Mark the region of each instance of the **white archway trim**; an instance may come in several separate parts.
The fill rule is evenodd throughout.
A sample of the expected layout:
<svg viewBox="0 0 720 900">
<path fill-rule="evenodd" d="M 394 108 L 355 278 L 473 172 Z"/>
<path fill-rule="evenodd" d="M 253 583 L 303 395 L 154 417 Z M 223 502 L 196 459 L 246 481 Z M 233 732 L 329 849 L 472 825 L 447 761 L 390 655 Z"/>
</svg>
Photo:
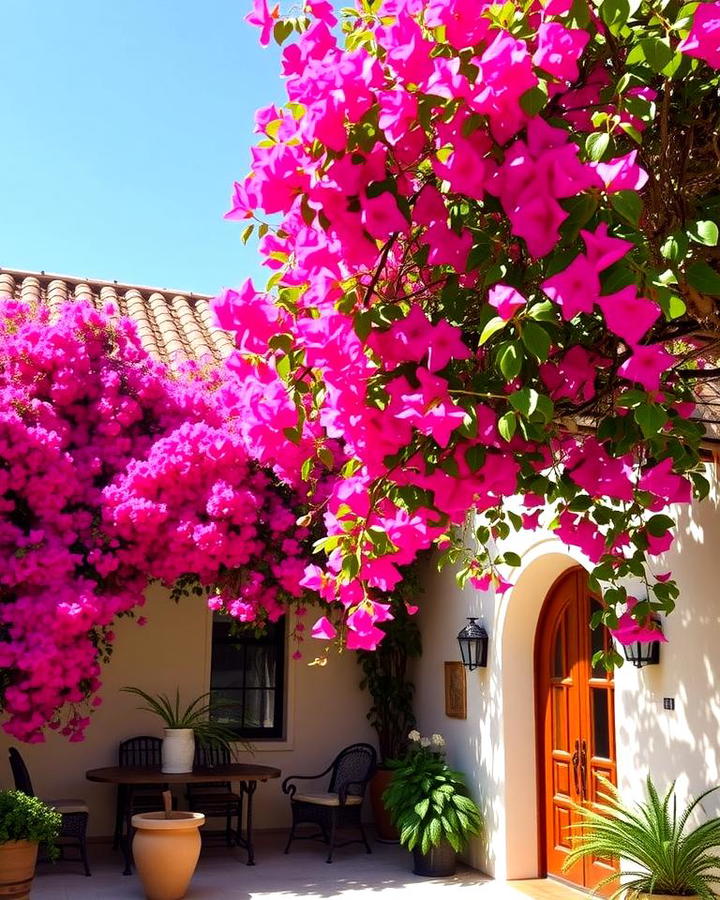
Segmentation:
<svg viewBox="0 0 720 900">
<path fill-rule="evenodd" d="M 498 611 L 496 623 L 496 663 L 503 676 L 499 680 L 502 687 L 502 721 L 504 750 L 504 797 L 498 798 L 504 811 L 503 821 L 505 833 L 504 873 L 496 872 L 496 877 L 509 879 L 530 878 L 539 876 L 539 861 L 534 662 L 534 648 L 538 618 L 545 599 L 552 585 L 563 572 L 578 564 L 589 570 L 591 564 L 583 554 L 563 544 L 552 536 L 540 536 L 522 554 L 523 563 L 512 589 L 506 596 Z"/>
</svg>

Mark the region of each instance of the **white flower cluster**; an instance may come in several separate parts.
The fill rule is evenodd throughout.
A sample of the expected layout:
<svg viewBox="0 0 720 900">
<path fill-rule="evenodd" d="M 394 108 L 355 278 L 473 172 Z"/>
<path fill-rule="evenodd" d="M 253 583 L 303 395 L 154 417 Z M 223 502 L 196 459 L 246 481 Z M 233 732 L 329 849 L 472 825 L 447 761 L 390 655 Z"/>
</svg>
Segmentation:
<svg viewBox="0 0 720 900">
<path fill-rule="evenodd" d="M 434 732 L 430 738 L 422 736 L 417 730 L 411 730 L 408 735 L 408 739 L 414 743 L 419 743 L 421 747 L 432 747 L 438 750 L 445 747 L 446 743 L 442 735 Z"/>
</svg>

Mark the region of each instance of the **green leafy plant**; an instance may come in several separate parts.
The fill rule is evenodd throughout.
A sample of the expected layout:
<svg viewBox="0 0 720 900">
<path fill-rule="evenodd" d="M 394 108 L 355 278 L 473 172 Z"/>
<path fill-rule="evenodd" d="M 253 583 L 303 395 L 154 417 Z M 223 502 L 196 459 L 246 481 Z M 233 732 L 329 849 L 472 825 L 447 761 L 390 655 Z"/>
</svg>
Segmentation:
<svg viewBox="0 0 720 900">
<path fill-rule="evenodd" d="M 192 700 L 186 707 L 181 708 L 179 688 L 173 702 L 167 694 L 152 695 L 135 686 L 125 686 L 122 690 L 140 697 L 144 702 L 139 708 L 159 716 L 168 729 L 192 729 L 199 744 L 206 747 L 215 746 L 226 748 L 230 752 L 234 751 L 230 744 L 239 743 L 246 749 L 253 749 L 246 742 L 238 741 L 233 727 L 230 723 L 212 717 L 221 710 L 230 708 L 235 705 L 227 701 L 213 699 L 209 691 Z"/>
<path fill-rule="evenodd" d="M 403 759 L 390 761 L 388 765 L 393 771 L 392 781 L 383 795 L 383 801 L 400 833 L 400 842 L 409 849 L 427 853 L 442 842 L 447 840 L 456 852 L 460 851 L 471 835 L 478 834 L 482 828 L 482 817 L 477 805 L 470 797 L 463 775 L 449 767 L 445 758 L 445 742 L 441 735 L 435 734 L 430 738 L 424 738 L 415 730 L 409 734 L 409 749 Z"/>
<path fill-rule="evenodd" d="M 58 854 L 54 842 L 60 831 L 62 818 L 59 812 L 37 798 L 16 790 L 0 790 L 0 844 L 15 841 L 26 841 L 47 844 L 48 854 L 52 859 Z"/>
<path fill-rule="evenodd" d="M 589 807 L 574 806 L 580 820 L 574 826 L 573 848 L 563 865 L 566 869 L 585 856 L 626 860 L 638 868 L 609 876 L 596 887 L 601 888 L 618 879 L 622 881 L 609 900 L 617 900 L 621 897 L 634 900 L 644 893 L 677 896 L 698 896 L 704 900 L 714 900 L 716 895 L 712 888 L 720 883 L 717 870 L 720 866 L 720 856 L 713 850 L 720 845 L 720 817 L 711 818 L 694 828 L 689 828 L 690 818 L 703 799 L 718 788 L 712 788 L 687 803 L 678 817 L 674 781 L 661 799 L 650 777 L 647 778 L 645 801 L 631 807 L 623 803 L 615 786 L 602 778 L 603 791 L 599 795 L 601 802 Z"/>
<path fill-rule="evenodd" d="M 387 634 L 375 651 L 359 651 L 356 659 L 363 672 L 360 688 L 367 689 L 372 699 L 372 704 L 366 716 L 377 733 L 381 761 L 385 764 L 388 760 L 400 758 L 406 750 L 408 732 L 415 727 L 416 721 L 413 709 L 414 685 L 408 678 L 407 670 L 409 659 L 420 657 L 422 650 L 421 636 L 415 618 L 408 613 L 405 603 L 400 599 L 392 603 L 391 610 L 394 618 L 378 626 Z"/>
</svg>

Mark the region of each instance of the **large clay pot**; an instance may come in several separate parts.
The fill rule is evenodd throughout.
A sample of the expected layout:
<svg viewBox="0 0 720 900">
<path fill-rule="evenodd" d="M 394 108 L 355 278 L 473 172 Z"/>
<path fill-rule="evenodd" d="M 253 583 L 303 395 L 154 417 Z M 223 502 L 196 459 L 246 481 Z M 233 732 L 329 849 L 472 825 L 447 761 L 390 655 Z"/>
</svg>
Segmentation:
<svg viewBox="0 0 720 900">
<path fill-rule="evenodd" d="M 429 877 L 441 877 L 454 875 L 456 868 L 456 853 L 448 841 L 442 841 L 439 845 L 430 849 L 425 855 L 417 849 L 413 850 L 413 872 L 418 875 Z"/>
<path fill-rule="evenodd" d="M 382 795 L 389 785 L 392 778 L 392 769 L 378 768 L 372 778 L 369 785 L 369 795 L 376 831 L 376 839 L 383 843 L 399 843 L 399 834 L 393 823 L 391 818 L 382 801 Z"/>
<path fill-rule="evenodd" d="M 34 875 L 38 851 L 38 843 L 27 841 L 9 841 L 0 844 L 0 897 L 4 900 L 29 900 L 31 885 Z"/>
<path fill-rule="evenodd" d="M 185 895 L 199 859 L 201 843 L 199 828 L 205 821 L 204 814 L 191 812 L 173 811 L 168 819 L 163 811 L 137 814 L 132 817 L 132 825 L 135 830 L 132 847 L 136 866 L 147 900 L 181 900 Z"/>
<path fill-rule="evenodd" d="M 162 746 L 162 759 L 161 772 L 170 774 L 191 772 L 193 768 L 195 745 L 194 732 L 192 728 L 182 729 L 175 729 L 165 728 L 164 733 L 164 738 Z"/>
</svg>

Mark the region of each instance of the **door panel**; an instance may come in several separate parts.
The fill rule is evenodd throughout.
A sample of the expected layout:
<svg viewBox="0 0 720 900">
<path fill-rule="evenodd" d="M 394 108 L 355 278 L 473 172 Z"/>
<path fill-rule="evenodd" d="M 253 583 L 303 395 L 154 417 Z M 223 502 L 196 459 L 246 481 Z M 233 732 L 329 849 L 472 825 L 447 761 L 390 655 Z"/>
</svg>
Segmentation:
<svg viewBox="0 0 720 900">
<path fill-rule="evenodd" d="M 563 873 L 562 866 L 571 846 L 577 817 L 570 804 L 595 801 L 601 788 L 600 776 L 616 783 L 613 679 L 602 666 L 593 668 L 591 662 L 593 653 L 608 646 L 609 637 L 605 629 L 592 632 L 589 627 L 590 616 L 599 606 L 598 600 L 588 592 L 585 571 L 578 568 L 566 573 L 554 586 L 547 598 L 540 617 L 536 643 L 536 671 L 540 784 L 541 842 L 546 872 L 585 888 L 591 888 L 615 869 L 608 861 L 587 858 Z"/>
</svg>

